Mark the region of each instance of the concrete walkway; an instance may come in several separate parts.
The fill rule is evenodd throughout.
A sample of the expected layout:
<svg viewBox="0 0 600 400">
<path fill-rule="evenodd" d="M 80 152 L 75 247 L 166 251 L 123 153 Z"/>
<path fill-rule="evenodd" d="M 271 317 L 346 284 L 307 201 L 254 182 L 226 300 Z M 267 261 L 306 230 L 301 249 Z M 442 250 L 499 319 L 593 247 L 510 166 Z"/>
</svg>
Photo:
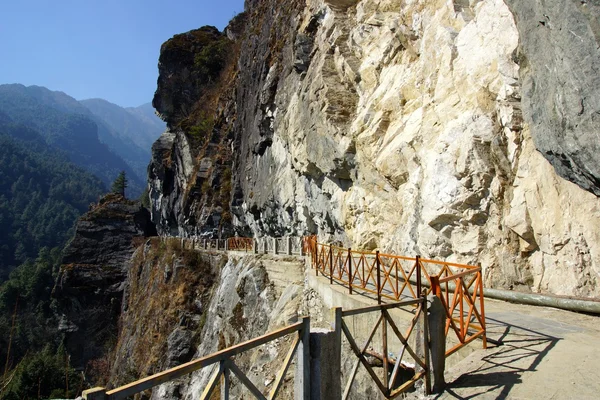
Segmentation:
<svg viewBox="0 0 600 400">
<path fill-rule="evenodd" d="M 519 305 L 494 300 L 486 299 L 486 312 L 489 337 L 504 342 L 501 346 L 490 345 L 487 350 L 477 350 L 446 372 L 447 389 L 444 393 L 433 398 L 448 399 L 600 399 L 600 317 L 596 317 L 548 308 Z"/>
</svg>

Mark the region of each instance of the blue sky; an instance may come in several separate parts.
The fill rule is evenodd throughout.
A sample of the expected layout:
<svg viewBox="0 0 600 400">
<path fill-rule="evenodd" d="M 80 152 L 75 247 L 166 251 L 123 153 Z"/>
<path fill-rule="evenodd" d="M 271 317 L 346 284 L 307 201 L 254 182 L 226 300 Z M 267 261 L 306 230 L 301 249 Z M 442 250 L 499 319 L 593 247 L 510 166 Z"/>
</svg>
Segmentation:
<svg viewBox="0 0 600 400">
<path fill-rule="evenodd" d="M 5 0 L 0 7 L 0 83 L 18 83 L 45 86 L 53 90 L 60 90 L 78 99 L 102 98 L 122 106 L 137 106 L 151 101 L 156 87 L 158 57 L 161 44 L 175 34 L 184 32 L 206 25 L 212 25 L 222 30 L 233 16 L 243 10 L 243 0 L 174 0 L 170 1 L 144 0 Z"/>
</svg>

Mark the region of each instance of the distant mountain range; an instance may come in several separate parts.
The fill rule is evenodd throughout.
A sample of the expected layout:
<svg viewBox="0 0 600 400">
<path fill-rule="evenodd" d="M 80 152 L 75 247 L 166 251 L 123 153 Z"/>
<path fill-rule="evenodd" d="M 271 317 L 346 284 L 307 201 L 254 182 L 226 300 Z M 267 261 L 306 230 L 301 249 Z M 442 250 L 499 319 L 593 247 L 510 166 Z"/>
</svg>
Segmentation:
<svg viewBox="0 0 600 400">
<path fill-rule="evenodd" d="M 151 146 L 165 129 L 165 123 L 155 115 L 154 109 L 150 103 L 145 104 L 138 107 L 124 108 L 102 99 L 90 99 L 80 101 L 94 116 L 99 125 L 105 125 L 99 131 L 100 141 L 108 145 L 111 150 L 122 157 L 134 170 L 139 177 L 146 181 L 147 168 L 151 155 Z"/>
<path fill-rule="evenodd" d="M 133 108 L 124 108 L 100 99 L 78 101 L 64 93 L 37 86 L 26 87 L 20 84 L 0 85 L 0 118 L 9 119 L 14 123 L 30 127 L 40 133 L 49 145 L 64 151 L 72 162 L 82 167 L 98 177 L 109 187 L 120 171 L 125 170 L 129 178 L 128 197 L 138 197 L 146 186 L 146 171 L 151 155 L 151 145 L 165 129 L 165 124 L 154 113 L 152 106 L 148 104 Z"/>
</svg>

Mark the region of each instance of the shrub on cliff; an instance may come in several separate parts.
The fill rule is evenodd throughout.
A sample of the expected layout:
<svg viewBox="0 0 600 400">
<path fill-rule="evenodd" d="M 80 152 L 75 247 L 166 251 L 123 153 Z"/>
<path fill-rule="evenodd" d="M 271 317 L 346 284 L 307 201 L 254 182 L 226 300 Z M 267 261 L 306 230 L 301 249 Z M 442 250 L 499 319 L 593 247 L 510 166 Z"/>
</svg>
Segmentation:
<svg viewBox="0 0 600 400">
<path fill-rule="evenodd" d="M 219 75 L 225 64 L 231 47 L 231 43 L 225 36 L 215 41 L 209 43 L 202 48 L 194 57 L 194 65 L 198 72 L 200 80 L 204 82 L 213 82 Z"/>
</svg>

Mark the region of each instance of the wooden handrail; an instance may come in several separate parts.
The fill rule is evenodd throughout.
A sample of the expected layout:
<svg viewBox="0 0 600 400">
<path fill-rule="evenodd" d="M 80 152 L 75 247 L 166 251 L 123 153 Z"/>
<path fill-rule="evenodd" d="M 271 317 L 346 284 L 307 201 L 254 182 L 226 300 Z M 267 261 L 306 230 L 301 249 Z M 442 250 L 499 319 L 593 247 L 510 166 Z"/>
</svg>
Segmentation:
<svg viewBox="0 0 600 400">
<path fill-rule="evenodd" d="M 356 315 L 366 313 L 402 307 L 414 305 L 417 305 L 423 302 L 423 298 L 419 298 L 395 303 L 382 304 L 360 308 L 342 311 L 342 315 L 343 317 Z"/>
<path fill-rule="evenodd" d="M 449 277 L 440 278 L 439 281 L 440 284 L 448 282 L 454 281 L 457 279 L 459 279 L 471 274 L 474 274 L 481 271 L 481 267 L 476 267 L 476 269 L 470 269 L 466 271 L 464 271 L 460 273 L 448 276 Z"/>
<path fill-rule="evenodd" d="M 236 355 L 248 350 L 292 333 L 302 331 L 305 323 L 302 321 L 277 330 L 217 352 L 170 369 L 120 387 L 106 392 L 108 399 L 123 399 L 140 392 L 154 387 L 166 382 L 183 376 L 209 365 L 226 360 Z"/>
</svg>

